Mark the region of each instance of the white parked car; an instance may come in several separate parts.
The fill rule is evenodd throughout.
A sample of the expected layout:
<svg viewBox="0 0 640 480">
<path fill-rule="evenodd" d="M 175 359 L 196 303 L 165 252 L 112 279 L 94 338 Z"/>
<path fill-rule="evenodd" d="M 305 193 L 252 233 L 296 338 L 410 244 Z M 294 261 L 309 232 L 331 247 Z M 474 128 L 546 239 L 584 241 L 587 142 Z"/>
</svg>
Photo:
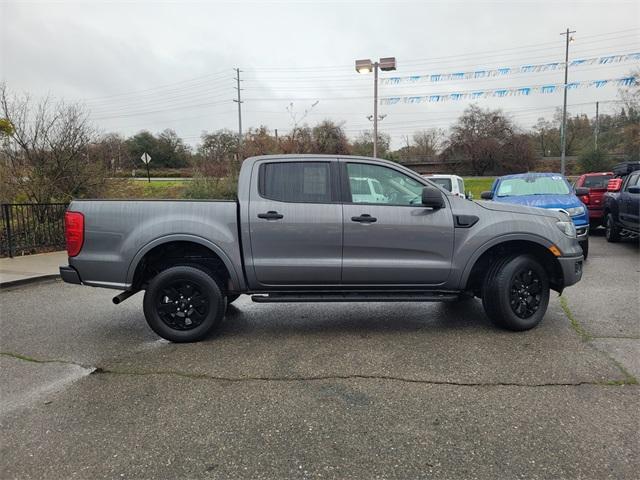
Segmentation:
<svg viewBox="0 0 640 480">
<path fill-rule="evenodd" d="M 423 177 L 431 181 L 444 188 L 450 192 L 454 195 L 466 198 L 464 181 L 462 177 L 456 175 L 438 174 L 434 174 L 432 175 L 423 175 Z"/>
</svg>

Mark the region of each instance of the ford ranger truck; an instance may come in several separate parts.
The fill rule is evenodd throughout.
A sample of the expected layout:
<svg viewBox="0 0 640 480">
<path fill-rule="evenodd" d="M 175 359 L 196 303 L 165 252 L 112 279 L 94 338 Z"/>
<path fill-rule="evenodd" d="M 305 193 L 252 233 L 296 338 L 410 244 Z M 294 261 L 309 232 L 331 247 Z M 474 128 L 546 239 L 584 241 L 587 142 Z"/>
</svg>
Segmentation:
<svg viewBox="0 0 640 480">
<path fill-rule="evenodd" d="M 112 300 L 117 304 L 139 291 L 144 291 L 143 310 L 150 328 L 163 338 L 179 343 L 202 340 L 222 322 L 227 305 L 245 293 L 255 302 L 381 302 L 452 301 L 473 296 L 481 298 L 487 316 L 499 327 L 521 332 L 537 325 L 545 315 L 551 290 L 559 292 L 582 279 L 583 256 L 571 217 L 561 212 L 493 202 L 475 202 L 453 195 L 412 171 L 394 162 L 362 157 L 305 155 L 257 156 L 242 162 L 236 201 L 148 200 L 76 200 L 71 203 L 65 217 L 69 265 L 59 268 L 64 282 L 123 290 Z M 361 195 L 351 189 L 364 181 L 381 189 L 380 195 Z"/>
</svg>

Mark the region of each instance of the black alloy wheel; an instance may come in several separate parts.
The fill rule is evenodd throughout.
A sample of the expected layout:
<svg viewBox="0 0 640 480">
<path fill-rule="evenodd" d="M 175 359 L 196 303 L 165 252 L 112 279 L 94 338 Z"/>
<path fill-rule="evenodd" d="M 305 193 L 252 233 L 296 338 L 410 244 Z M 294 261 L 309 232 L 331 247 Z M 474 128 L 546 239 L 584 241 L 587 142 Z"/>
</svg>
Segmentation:
<svg viewBox="0 0 640 480">
<path fill-rule="evenodd" d="M 516 315 L 522 319 L 526 319 L 532 316 L 538 311 L 541 301 L 541 280 L 532 269 L 527 268 L 517 271 L 512 279 L 510 291 L 510 304 L 511 308 Z"/>
<path fill-rule="evenodd" d="M 160 295 L 156 296 L 156 306 L 159 316 L 164 323 L 169 327 L 176 330 L 189 330 L 197 327 L 203 323 L 208 314 L 210 306 L 210 300 L 204 286 L 192 281 L 183 279 L 178 279 L 163 287 Z"/>
</svg>

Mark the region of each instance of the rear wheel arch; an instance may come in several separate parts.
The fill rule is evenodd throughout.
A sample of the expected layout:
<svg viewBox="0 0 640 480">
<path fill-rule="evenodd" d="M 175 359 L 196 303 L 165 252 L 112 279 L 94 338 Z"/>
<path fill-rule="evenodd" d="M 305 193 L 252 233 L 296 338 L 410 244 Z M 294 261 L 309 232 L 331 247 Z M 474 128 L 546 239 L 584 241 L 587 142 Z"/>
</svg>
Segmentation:
<svg viewBox="0 0 640 480">
<path fill-rule="evenodd" d="M 166 268 L 174 265 L 199 264 L 217 277 L 221 284 L 221 288 L 225 291 L 242 290 L 242 285 L 233 264 L 226 254 L 215 244 L 201 237 L 189 235 L 171 235 L 159 238 L 149 243 L 139 250 L 130 264 L 127 276 L 127 282 L 131 284 L 133 289 L 141 289 L 150 279 L 151 274 L 160 267 Z"/>
<path fill-rule="evenodd" d="M 553 254 L 543 242 L 530 239 L 516 239 L 501 241 L 485 247 L 476 252 L 467 266 L 461 282 L 465 290 L 471 291 L 477 296 L 481 296 L 482 284 L 488 269 L 500 259 L 514 254 L 531 255 L 543 266 L 549 278 L 549 285 L 554 290 L 562 292 L 564 281 L 561 265 Z"/>
</svg>

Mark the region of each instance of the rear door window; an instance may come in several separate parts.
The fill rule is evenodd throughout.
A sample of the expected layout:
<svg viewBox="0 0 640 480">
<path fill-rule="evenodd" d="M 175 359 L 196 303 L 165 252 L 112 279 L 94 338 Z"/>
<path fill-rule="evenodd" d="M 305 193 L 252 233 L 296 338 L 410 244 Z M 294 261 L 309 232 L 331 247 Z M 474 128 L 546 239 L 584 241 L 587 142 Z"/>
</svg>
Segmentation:
<svg viewBox="0 0 640 480">
<path fill-rule="evenodd" d="M 272 200 L 294 203 L 332 203 L 331 184 L 331 171 L 329 162 L 282 162 L 280 163 L 266 163 L 261 166 L 259 180 L 259 192 L 262 197 Z"/>
</svg>

